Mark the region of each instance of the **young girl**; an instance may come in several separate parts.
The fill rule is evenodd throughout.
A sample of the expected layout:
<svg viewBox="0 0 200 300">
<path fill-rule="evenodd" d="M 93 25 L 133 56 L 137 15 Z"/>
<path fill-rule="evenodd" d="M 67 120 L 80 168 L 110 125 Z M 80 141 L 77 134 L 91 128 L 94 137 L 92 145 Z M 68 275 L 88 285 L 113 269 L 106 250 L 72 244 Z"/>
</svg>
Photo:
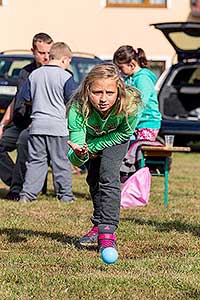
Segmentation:
<svg viewBox="0 0 200 300">
<path fill-rule="evenodd" d="M 115 63 L 125 76 L 125 83 L 129 85 L 137 88 L 141 93 L 142 100 L 143 104 L 138 115 L 138 123 L 131 139 L 131 145 L 129 151 L 123 161 L 121 169 L 121 180 L 122 182 L 127 179 L 127 173 L 129 176 L 137 170 L 142 156 L 141 150 L 140 149 L 141 145 L 146 145 L 154 143 L 158 134 L 161 124 L 161 114 L 159 110 L 157 95 L 156 91 L 154 86 L 156 81 L 156 77 L 154 73 L 149 69 L 147 60 L 143 49 L 139 48 L 135 49 L 132 46 L 126 45 L 118 48 L 114 54 L 113 61 Z M 130 155 L 131 157 L 131 169 L 130 166 Z"/>
<path fill-rule="evenodd" d="M 142 98 L 143 106 L 140 112 L 139 121 L 136 128 L 135 132 L 134 132 L 136 140 L 144 140 L 155 141 L 159 131 L 161 124 L 161 114 L 159 110 L 158 102 L 157 98 L 157 94 L 154 86 L 156 81 L 156 77 L 154 73 L 149 69 L 147 59 L 144 50 L 140 48 L 134 49 L 132 46 L 126 45 L 118 48 L 114 54 L 113 61 L 119 68 L 125 76 L 125 84 L 135 87 L 140 90 Z"/>
<path fill-rule="evenodd" d="M 89 160 L 87 181 L 93 202 L 94 211 L 91 220 L 94 227 L 78 241 L 80 245 L 90 245 L 98 241 L 100 251 L 107 247 L 116 247 L 116 237 L 114 233 L 119 223 L 119 218 L 121 194 L 120 187 L 120 169 L 121 163 L 127 151 L 128 146 L 128 142 L 135 128 L 137 121 L 137 111 L 140 100 L 140 94 L 135 88 L 126 88 L 123 80 L 120 75 L 116 66 L 112 64 L 101 64 L 94 67 L 84 79 L 81 86 L 72 99 L 69 111 L 68 121 L 69 131 L 69 141 L 68 143 L 71 147 L 68 154 L 70 160 L 75 166 L 80 166 Z"/>
</svg>

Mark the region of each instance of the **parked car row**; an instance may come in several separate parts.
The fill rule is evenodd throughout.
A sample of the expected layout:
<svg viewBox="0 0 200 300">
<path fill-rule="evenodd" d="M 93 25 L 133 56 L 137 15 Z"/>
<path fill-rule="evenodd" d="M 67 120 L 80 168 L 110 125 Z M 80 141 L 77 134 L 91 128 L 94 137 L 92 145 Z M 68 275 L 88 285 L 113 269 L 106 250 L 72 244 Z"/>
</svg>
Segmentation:
<svg viewBox="0 0 200 300">
<path fill-rule="evenodd" d="M 17 83 L 20 70 L 26 65 L 33 62 L 34 58 L 32 54 L 28 53 L 16 53 L 17 51 L 12 52 L 14 53 L 4 52 L 0 53 L 0 119 L 1 119 L 6 109 L 12 100 L 17 90 Z M 70 66 L 70 71 L 72 71 L 76 82 L 79 83 L 94 65 L 101 63 L 102 61 L 101 59 L 92 54 L 78 52 L 73 54 L 72 60 Z M 19 52 L 24 52 L 23 50 Z"/>
<path fill-rule="evenodd" d="M 164 71 L 158 80 L 156 86 L 160 109 L 162 116 L 162 123 L 159 135 L 161 138 L 165 135 L 175 135 L 175 145 L 191 145 L 191 142 L 200 142 L 200 22 L 175 22 L 173 23 L 166 23 L 150 24 L 162 32 L 175 50 L 177 55 L 177 63 L 173 64 L 169 70 Z M 0 53 L 0 120 L 11 100 L 17 91 L 17 82 L 20 70 L 26 65 L 32 62 L 34 58 L 32 54 Z M 83 53 L 74 53 L 70 67 L 70 70 L 73 72 L 75 81 L 80 82 L 93 66 L 104 61 L 94 55 Z"/>
</svg>

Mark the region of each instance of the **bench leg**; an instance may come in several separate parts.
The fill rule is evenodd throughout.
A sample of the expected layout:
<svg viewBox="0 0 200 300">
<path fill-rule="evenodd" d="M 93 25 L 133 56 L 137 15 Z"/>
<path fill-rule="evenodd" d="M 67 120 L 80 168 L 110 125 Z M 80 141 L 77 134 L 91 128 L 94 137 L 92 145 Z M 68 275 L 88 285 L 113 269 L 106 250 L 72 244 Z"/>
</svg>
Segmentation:
<svg viewBox="0 0 200 300">
<path fill-rule="evenodd" d="M 143 152 L 142 153 L 142 157 L 140 162 L 139 163 L 139 169 L 145 167 L 145 158 Z"/>
<path fill-rule="evenodd" d="M 164 174 L 162 176 L 164 175 L 164 206 L 167 207 L 168 205 L 168 188 L 169 172 L 169 157 L 165 157 L 164 170 Z M 139 168 L 145 167 L 145 158 L 143 152 L 142 154 L 142 158 L 140 163 Z"/>
<path fill-rule="evenodd" d="M 168 187 L 169 171 L 169 159 L 167 156 L 165 160 L 164 173 L 164 206 L 167 207 L 168 205 Z"/>
</svg>

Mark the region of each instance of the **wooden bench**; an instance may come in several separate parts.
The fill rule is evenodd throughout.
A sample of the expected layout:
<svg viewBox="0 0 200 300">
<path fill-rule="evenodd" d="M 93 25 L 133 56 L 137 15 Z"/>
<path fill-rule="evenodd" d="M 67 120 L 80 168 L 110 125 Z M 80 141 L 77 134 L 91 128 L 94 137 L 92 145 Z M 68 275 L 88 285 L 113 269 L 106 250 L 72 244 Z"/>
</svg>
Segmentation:
<svg viewBox="0 0 200 300">
<path fill-rule="evenodd" d="M 167 207 L 168 205 L 168 186 L 169 170 L 170 160 L 174 152 L 190 152 L 191 148 L 189 147 L 169 147 L 171 148 L 164 146 L 141 146 L 142 154 L 142 159 L 140 164 L 140 168 L 145 166 L 148 165 L 163 165 L 163 172 L 159 174 L 160 173 L 154 173 L 153 171 L 152 176 L 163 176 L 164 178 L 164 206 Z"/>
</svg>

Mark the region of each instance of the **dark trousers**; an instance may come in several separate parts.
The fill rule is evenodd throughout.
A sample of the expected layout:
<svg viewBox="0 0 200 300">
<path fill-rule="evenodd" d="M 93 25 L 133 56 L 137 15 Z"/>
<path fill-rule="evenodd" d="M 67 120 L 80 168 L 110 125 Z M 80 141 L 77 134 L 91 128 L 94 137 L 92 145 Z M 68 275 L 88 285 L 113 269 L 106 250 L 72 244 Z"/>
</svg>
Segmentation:
<svg viewBox="0 0 200 300">
<path fill-rule="evenodd" d="M 94 225 L 107 224 L 113 225 L 117 227 L 119 222 L 120 208 L 121 195 L 120 182 L 120 167 L 123 159 L 127 152 L 129 141 L 121 144 L 106 148 L 95 158 L 89 160 L 87 182 L 89 186 L 90 191 L 93 202 L 94 210 L 93 216 L 91 219 Z"/>
<path fill-rule="evenodd" d="M 14 167 L 15 165 L 13 161 L 9 155 L 9 152 L 11 152 L 15 150 L 17 146 L 16 145 L 19 136 L 21 131 L 20 129 L 13 125 L 12 127 L 6 128 L 1 139 L 0 140 L 0 178 L 6 185 L 11 186 Z"/>
</svg>

